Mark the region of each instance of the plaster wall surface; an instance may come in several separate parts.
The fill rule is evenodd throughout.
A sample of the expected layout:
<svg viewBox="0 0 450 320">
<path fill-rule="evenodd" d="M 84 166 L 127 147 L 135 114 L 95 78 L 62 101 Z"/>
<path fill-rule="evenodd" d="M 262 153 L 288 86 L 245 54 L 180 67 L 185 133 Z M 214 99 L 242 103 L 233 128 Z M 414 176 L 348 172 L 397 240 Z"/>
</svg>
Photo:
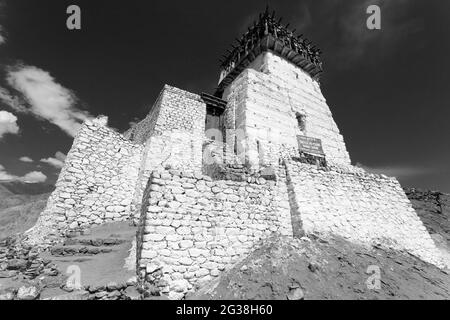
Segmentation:
<svg viewBox="0 0 450 320">
<path fill-rule="evenodd" d="M 223 98 L 228 101 L 228 110 L 226 110 L 228 120 L 228 126 L 242 130 L 245 137 L 244 145 L 239 146 L 240 151 L 252 165 L 257 165 L 260 160 L 261 149 L 298 148 L 296 136 L 300 134 L 320 139 L 328 162 L 333 165 L 350 166 L 350 158 L 343 139 L 317 82 L 311 79 L 309 75 L 291 63 L 270 52 L 266 52 L 258 56 L 234 81 L 224 92 Z M 305 129 L 301 130 L 297 124 L 296 114 L 301 114 L 305 120 Z M 233 143 L 232 136 L 229 143 Z"/>
</svg>

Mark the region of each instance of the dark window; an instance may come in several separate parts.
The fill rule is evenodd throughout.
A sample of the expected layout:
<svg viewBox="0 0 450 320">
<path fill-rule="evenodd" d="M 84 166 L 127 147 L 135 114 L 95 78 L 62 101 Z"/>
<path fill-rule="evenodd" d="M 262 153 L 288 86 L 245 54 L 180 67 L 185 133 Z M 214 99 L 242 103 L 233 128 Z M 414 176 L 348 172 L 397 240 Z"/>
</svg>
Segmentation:
<svg viewBox="0 0 450 320">
<path fill-rule="evenodd" d="M 296 117 L 298 126 L 301 131 L 305 131 L 305 116 L 299 113 L 296 113 Z"/>
<path fill-rule="evenodd" d="M 223 123 L 224 121 L 222 112 L 223 111 L 208 105 L 207 107 L 207 111 L 205 119 L 205 132 L 206 132 L 209 139 L 213 140 L 220 139 L 221 135 L 220 134 L 221 132 L 223 136 L 224 127 L 223 129 Z M 211 129 L 216 129 L 214 130 L 209 130 Z"/>
</svg>

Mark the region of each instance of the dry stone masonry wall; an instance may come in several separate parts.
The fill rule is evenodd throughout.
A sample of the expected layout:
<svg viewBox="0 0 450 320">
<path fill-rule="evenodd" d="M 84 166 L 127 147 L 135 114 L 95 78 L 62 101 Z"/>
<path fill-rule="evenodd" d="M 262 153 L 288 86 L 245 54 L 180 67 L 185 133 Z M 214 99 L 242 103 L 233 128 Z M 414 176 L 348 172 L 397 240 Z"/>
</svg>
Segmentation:
<svg viewBox="0 0 450 320">
<path fill-rule="evenodd" d="M 39 218 L 37 223 L 28 236 L 31 242 L 46 242 L 53 236 L 57 239 L 61 233 L 67 230 L 83 228 L 91 225 L 114 221 L 128 220 L 135 209 L 131 202 L 136 188 L 143 150 L 143 146 L 126 140 L 118 133 L 106 126 L 107 118 L 100 118 L 84 123 L 76 136 L 72 147 L 66 158 L 64 167 L 59 176 L 55 190 L 49 198 L 46 208 Z"/>
<path fill-rule="evenodd" d="M 321 169 L 311 165 L 293 161 L 286 161 L 287 177 L 294 190 L 297 213 L 300 217 L 302 228 L 307 233 L 333 234 L 342 236 L 350 241 L 362 244 L 375 244 L 399 250 L 405 250 L 430 263 L 443 266 L 447 263 L 443 260 L 427 230 L 417 215 L 396 179 L 367 173 L 358 168 L 351 171 L 336 169 Z"/>
<path fill-rule="evenodd" d="M 204 126 L 206 107 L 200 96 L 166 85 L 161 92 L 148 117 L 136 125 L 123 135 L 107 127 L 107 120 L 104 116 L 84 123 L 76 137 L 57 182 L 55 190 L 49 199 L 45 210 L 41 215 L 36 225 L 28 234 L 29 243 L 46 243 L 52 238 L 56 241 L 62 233 L 95 224 L 130 219 L 138 220 L 144 190 L 152 170 L 168 167 L 186 168 L 200 172 L 202 168 L 202 147 L 204 136 Z"/>
<path fill-rule="evenodd" d="M 200 172 L 202 168 L 202 147 L 204 138 L 206 106 L 198 95 L 167 85 L 165 85 L 147 117 L 132 128 L 126 135 L 133 141 L 144 145 L 144 149 L 137 187 L 137 191 L 133 200 L 137 209 L 134 216 L 136 222 L 139 218 L 140 209 L 142 202 L 142 197 L 152 170 L 169 167 L 183 168 Z"/>
<path fill-rule="evenodd" d="M 251 250 L 257 241 L 274 233 L 292 236 L 291 220 L 286 185 L 283 181 L 267 181 L 262 178 L 254 179 L 255 182 L 222 180 L 214 181 L 209 177 L 194 173 L 170 170 L 159 172 L 153 172 L 145 195 L 138 239 L 138 253 L 141 276 L 172 298 L 180 298 L 188 291 L 217 276 L 223 270 L 231 265 Z"/>
</svg>

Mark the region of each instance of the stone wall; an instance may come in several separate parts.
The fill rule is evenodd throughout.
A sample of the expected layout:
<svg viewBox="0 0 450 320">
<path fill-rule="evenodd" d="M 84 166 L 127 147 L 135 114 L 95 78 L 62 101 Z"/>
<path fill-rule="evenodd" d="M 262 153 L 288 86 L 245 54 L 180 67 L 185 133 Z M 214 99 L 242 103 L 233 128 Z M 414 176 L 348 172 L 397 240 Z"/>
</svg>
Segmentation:
<svg viewBox="0 0 450 320">
<path fill-rule="evenodd" d="M 140 279 L 152 283 L 172 298 L 180 298 L 188 291 L 215 277 L 251 250 L 257 241 L 273 233 L 301 236 L 307 233 L 337 234 L 357 243 L 380 244 L 409 252 L 440 267 L 445 264 L 431 238 L 395 179 L 365 173 L 362 169 L 352 167 L 345 145 L 317 84 L 299 69 L 273 54 L 267 53 L 257 58 L 225 91 L 228 102 L 225 112 L 226 146 L 208 140 L 204 135 L 206 107 L 200 96 L 165 85 L 147 117 L 123 135 L 109 128 L 104 117 L 84 123 L 76 137 L 46 208 L 34 228 L 27 233 L 29 243 L 43 244 L 58 240 L 64 232 L 106 222 L 133 219 L 140 224 L 137 239 L 137 263 Z M 291 160 L 300 156 L 295 136 L 300 133 L 321 139 L 328 165 L 321 168 Z M 217 157 L 227 158 L 226 164 L 204 163 L 203 149 Z M 306 132 L 300 132 L 295 116 L 298 111 L 306 116 Z"/>
<path fill-rule="evenodd" d="M 245 152 L 247 160 L 253 164 L 258 164 L 262 148 L 275 150 L 274 146 L 266 146 L 270 143 L 283 148 L 289 147 L 298 148 L 296 136 L 300 134 L 321 139 L 328 163 L 339 165 L 350 165 L 350 159 L 343 139 L 322 94 L 318 83 L 311 79 L 309 75 L 289 62 L 269 52 L 266 52 L 257 57 L 233 82 L 224 92 L 223 97 L 228 103 L 226 114 L 228 121 L 228 126 L 243 130 L 246 138 L 245 145 L 239 146 L 240 152 Z M 296 113 L 302 114 L 305 118 L 305 128 L 302 132 L 297 124 Z M 229 137 L 229 143 L 233 144 L 233 137 Z"/>
<path fill-rule="evenodd" d="M 57 239 L 60 233 L 66 231 L 106 222 L 127 220 L 136 209 L 133 205 L 132 201 L 136 188 L 143 150 L 143 146 L 126 140 L 122 135 L 107 127 L 107 120 L 103 118 L 97 118 L 82 125 L 74 140 L 73 145 L 66 158 L 64 167 L 61 172 L 57 181 L 55 190 L 49 198 L 46 208 L 41 214 L 36 224 L 28 234 L 29 242 L 44 243 L 53 237 Z"/>
<path fill-rule="evenodd" d="M 202 146 L 204 139 L 204 133 L 206 106 L 200 96 L 166 85 L 145 119 L 135 125 L 123 135 L 107 127 L 107 119 L 101 117 L 83 124 L 74 140 L 73 145 L 67 156 L 65 164 L 59 176 L 55 190 L 49 198 L 47 206 L 33 229 L 28 232 L 29 243 L 47 243 L 52 238 L 56 241 L 63 232 L 106 222 L 133 219 L 136 223 L 139 216 L 143 194 L 152 170 L 171 167 L 186 168 L 198 172 L 202 172 Z"/>
<path fill-rule="evenodd" d="M 295 214 L 300 225 L 294 225 L 294 229 L 301 227 L 305 233 L 337 234 L 353 242 L 361 244 L 376 244 L 408 252 L 428 262 L 441 266 L 446 264 L 430 236 L 396 179 L 380 175 L 369 174 L 358 168 L 351 171 L 334 168 L 319 169 L 315 166 L 293 161 L 285 161 L 288 184 L 292 186 Z"/>
<path fill-rule="evenodd" d="M 170 170 L 166 171 L 153 172 L 145 193 L 138 237 L 138 263 L 141 279 L 146 279 L 172 298 L 181 298 L 187 291 L 211 279 L 251 250 L 257 241 L 275 232 L 286 235 L 292 235 L 291 220 L 285 180 L 270 181 L 260 178 L 247 181 L 229 181 L 221 180 L 213 181 L 210 177 L 195 173 Z"/>
<path fill-rule="evenodd" d="M 202 147 L 204 139 L 206 106 L 200 96 L 171 86 L 165 85 L 151 109 L 147 117 L 131 128 L 125 135 L 132 141 L 144 145 L 144 150 L 140 167 L 137 189 L 133 201 L 137 209 L 133 218 L 138 221 L 143 194 L 151 172 L 158 169 L 171 167 L 188 169 L 200 172 L 202 168 Z"/>
<path fill-rule="evenodd" d="M 205 126 L 206 106 L 200 96 L 171 86 L 165 85 L 149 116 L 141 122 L 136 125 L 131 135 L 131 140 L 146 145 L 143 161 L 143 170 L 154 170 L 168 166 L 190 169 L 201 171 L 202 165 L 202 147 L 205 136 Z"/>
</svg>

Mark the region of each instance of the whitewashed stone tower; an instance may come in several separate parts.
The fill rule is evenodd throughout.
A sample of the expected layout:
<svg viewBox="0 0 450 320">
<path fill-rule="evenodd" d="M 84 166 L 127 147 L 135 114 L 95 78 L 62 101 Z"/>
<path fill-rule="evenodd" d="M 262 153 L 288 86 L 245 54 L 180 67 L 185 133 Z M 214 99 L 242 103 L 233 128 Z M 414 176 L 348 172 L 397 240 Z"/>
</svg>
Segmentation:
<svg viewBox="0 0 450 320">
<path fill-rule="evenodd" d="M 276 159 L 281 152 L 287 152 L 298 155 L 299 147 L 298 136 L 320 139 L 324 155 L 329 164 L 350 165 L 350 158 L 341 135 L 320 89 L 319 77 L 322 72 L 322 65 L 319 59 L 320 51 L 305 40 L 275 21 L 274 16 L 265 11 L 251 29 L 241 37 L 239 45 L 230 52 L 223 63 L 217 92 L 228 104 L 225 114 L 227 129 L 235 129 L 240 139 L 228 136 L 227 141 L 239 154 L 244 155 L 247 162 L 254 166 L 269 158 Z"/>
</svg>

